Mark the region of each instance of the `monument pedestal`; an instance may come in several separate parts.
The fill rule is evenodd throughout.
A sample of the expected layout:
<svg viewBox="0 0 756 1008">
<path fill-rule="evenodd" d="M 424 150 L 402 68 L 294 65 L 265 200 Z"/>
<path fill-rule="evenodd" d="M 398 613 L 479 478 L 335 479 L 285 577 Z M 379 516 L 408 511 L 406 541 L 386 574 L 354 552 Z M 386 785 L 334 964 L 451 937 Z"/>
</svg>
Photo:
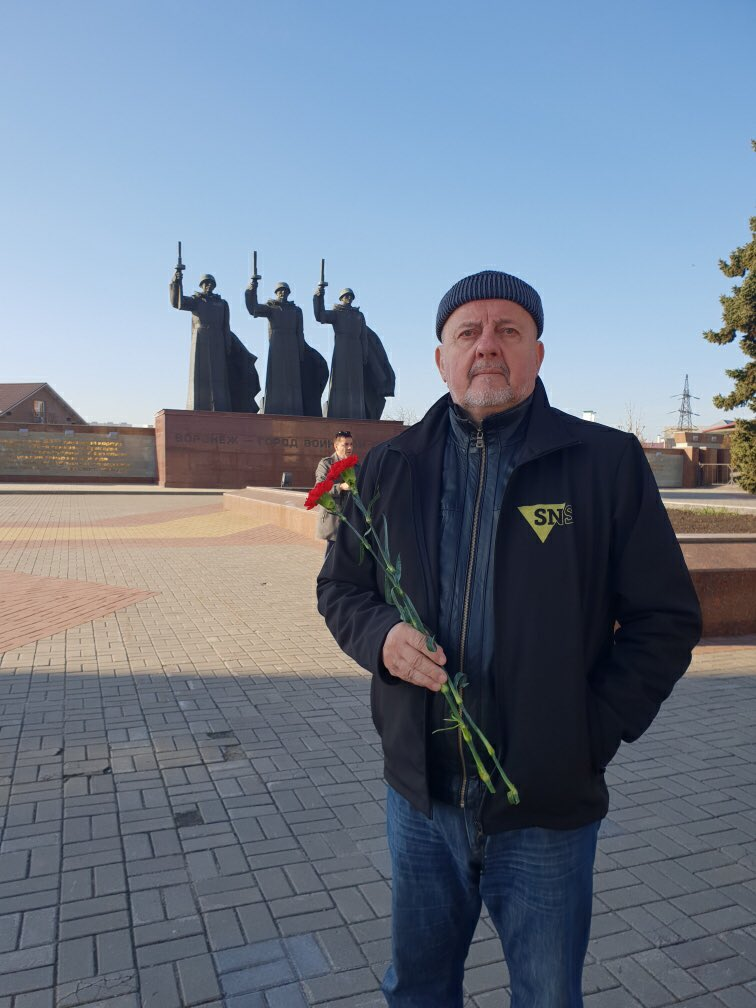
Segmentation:
<svg viewBox="0 0 756 1008">
<path fill-rule="evenodd" d="M 318 461 L 333 452 L 333 437 L 338 430 L 351 430 L 356 454 L 362 458 L 368 449 L 396 435 L 406 428 L 400 421 L 376 421 L 203 411 L 161 410 L 154 419 L 159 486 L 169 487 L 233 489 L 249 486 L 279 487 L 283 473 L 291 473 L 291 486 L 305 488 L 313 486 Z"/>
</svg>

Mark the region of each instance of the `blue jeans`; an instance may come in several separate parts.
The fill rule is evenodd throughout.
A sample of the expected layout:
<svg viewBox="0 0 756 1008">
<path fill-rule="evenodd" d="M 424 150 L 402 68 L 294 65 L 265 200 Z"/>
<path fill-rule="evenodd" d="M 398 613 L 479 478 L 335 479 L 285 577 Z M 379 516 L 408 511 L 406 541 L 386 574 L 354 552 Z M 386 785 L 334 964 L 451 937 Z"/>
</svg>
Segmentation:
<svg viewBox="0 0 756 1008">
<path fill-rule="evenodd" d="M 477 780 L 469 781 L 465 809 L 434 802 L 431 821 L 389 786 L 387 801 L 388 838 L 392 861 L 393 960 L 381 986 L 390 1008 L 462 1008 L 464 963 L 484 902 L 499 935 L 510 976 L 512 1008 L 580 1008 L 582 970 L 590 932 L 593 866 L 599 823 L 568 831 L 528 828 L 484 836 L 478 820 L 483 786 Z"/>
</svg>

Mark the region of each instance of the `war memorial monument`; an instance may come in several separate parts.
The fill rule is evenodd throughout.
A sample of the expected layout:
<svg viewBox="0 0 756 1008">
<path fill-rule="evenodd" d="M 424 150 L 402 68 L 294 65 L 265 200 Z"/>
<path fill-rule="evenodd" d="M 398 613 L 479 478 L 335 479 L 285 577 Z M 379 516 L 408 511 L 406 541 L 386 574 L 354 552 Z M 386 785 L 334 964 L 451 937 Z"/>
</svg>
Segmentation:
<svg viewBox="0 0 756 1008">
<path fill-rule="evenodd" d="M 156 444 L 159 484 L 172 487 L 206 487 L 279 486 L 284 480 L 294 486 L 308 486 L 320 457 L 331 448 L 334 426 L 349 424 L 361 452 L 402 430 L 400 421 L 381 421 L 387 398 L 395 394 L 395 375 L 379 336 L 368 327 L 363 312 L 353 305 L 354 291 L 345 287 L 331 309 L 325 308 L 325 260 L 321 260 L 320 278 L 312 301 L 316 322 L 334 327 L 334 350 L 330 368 L 321 354 L 306 342 L 303 311 L 291 298 L 291 287 L 285 280 L 274 283 L 272 297 L 262 302 L 257 294 L 262 277 L 257 270 L 257 252 L 253 253 L 252 274 L 243 299 L 251 318 L 265 318 L 268 323 L 268 358 L 261 407 L 255 399 L 261 387 L 255 364 L 257 359 L 231 330 L 228 303 L 215 292 L 215 277 L 204 274 L 194 295 L 183 295 L 184 266 L 179 242 L 178 261 L 168 290 L 171 306 L 192 314 L 187 410 L 161 410 L 156 417 Z M 325 411 L 321 400 L 328 385 Z"/>
</svg>

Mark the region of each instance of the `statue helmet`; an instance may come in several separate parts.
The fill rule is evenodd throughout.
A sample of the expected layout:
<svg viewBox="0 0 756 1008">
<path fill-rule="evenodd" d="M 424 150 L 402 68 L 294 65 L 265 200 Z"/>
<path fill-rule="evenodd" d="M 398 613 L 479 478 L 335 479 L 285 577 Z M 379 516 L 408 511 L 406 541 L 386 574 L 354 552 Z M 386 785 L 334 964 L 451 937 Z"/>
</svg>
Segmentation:
<svg viewBox="0 0 756 1008">
<path fill-rule="evenodd" d="M 290 293 L 291 293 L 291 289 L 288 283 L 284 281 L 280 281 L 276 283 L 274 289 L 274 293 L 277 293 L 280 289 L 284 289 Z"/>
<path fill-rule="evenodd" d="M 353 290 L 347 287 L 342 290 L 339 295 L 339 300 L 346 295 L 350 295 L 354 299 L 355 295 Z"/>
<path fill-rule="evenodd" d="M 200 287 L 204 282 L 208 281 L 212 283 L 214 287 L 217 286 L 215 278 L 210 274 L 205 274 L 200 278 L 199 283 Z"/>
</svg>

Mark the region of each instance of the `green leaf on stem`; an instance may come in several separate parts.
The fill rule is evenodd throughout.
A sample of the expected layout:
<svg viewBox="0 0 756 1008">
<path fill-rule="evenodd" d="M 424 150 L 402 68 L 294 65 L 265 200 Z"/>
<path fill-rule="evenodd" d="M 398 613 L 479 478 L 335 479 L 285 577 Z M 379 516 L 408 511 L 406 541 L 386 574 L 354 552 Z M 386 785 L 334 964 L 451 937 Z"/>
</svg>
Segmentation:
<svg viewBox="0 0 756 1008">
<path fill-rule="evenodd" d="M 390 564 L 390 557 L 388 533 L 388 523 L 387 518 L 384 514 L 383 530 L 382 531 L 383 546 L 386 559 Z"/>
</svg>

